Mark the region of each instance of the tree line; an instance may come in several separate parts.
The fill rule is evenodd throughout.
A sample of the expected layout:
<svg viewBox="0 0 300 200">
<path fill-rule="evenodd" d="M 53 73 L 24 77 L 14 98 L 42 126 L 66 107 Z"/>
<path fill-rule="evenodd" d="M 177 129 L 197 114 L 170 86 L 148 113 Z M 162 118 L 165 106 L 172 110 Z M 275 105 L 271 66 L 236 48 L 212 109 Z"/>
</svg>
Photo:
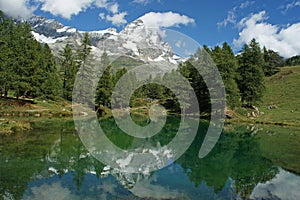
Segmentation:
<svg viewBox="0 0 300 200">
<path fill-rule="evenodd" d="M 56 95 L 59 89 L 57 82 L 59 82 L 59 77 L 56 68 L 55 59 L 51 52 L 50 47 L 46 44 L 41 44 L 35 40 L 31 32 L 31 26 L 27 23 L 15 23 L 11 20 L 0 17 L 0 63 L 1 61 L 0 70 L 0 96 L 8 96 L 9 92 L 14 91 L 13 95 L 18 98 L 23 96 L 36 98 L 37 97 L 51 98 Z"/>
<path fill-rule="evenodd" d="M 185 62 L 179 64 L 177 71 L 185 77 L 193 88 L 198 99 L 200 110 L 203 112 L 209 112 L 210 108 L 211 100 L 208 87 L 201 76 L 196 69 L 194 65 L 210 65 L 207 54 L 212 59 L 219 71 L 225 86 L 227 105 L 231 108 L 235 108 L 244 105 L 252 105 L 258 103 L 261 99 L 265 90 L 264 81 L 265 77 L 274 75 L 278 72 L 280 67 L 284 66 L 285 60 L 275 51 L 260 47 L 259 43 L 254 38 L 249 44 L 245 44 L 241 52 L 236 56 L 231 48 L 226 42 L 221 46 L 216 46 L 213 48 L 209 48 L 205 45 L 203 49 L 200 49 Z M 137 99 L 154 99 L 158 100 L 168 108 L 174 111 L 179 111 L 178 101 L 173 91 L 161 85 L 152 83 L 146 84 L 136 90 L 132 97 L 131 105 L 138 103 Z M 113 88 L 118 80 L 127 70 L 123 69 L 114 74 L 112 72 L 110 65 L 103 75 L 97 91 L 96 104 L 110 107 L 110 98 L 113 92 Z M 149 75 L 149 82 L 152 82 L 151 79 L 158 83 L 168 81 L 174 85 L 177 81 L 171 79 L 173 71 L 160 76 L 153 77 Z M 131 74 L 131 79 L 126 82 L 129 88 L 135 84 L 139 83 L 138 79 L 135 74 Z M 109 63 L 106 53 L 102 57 L 102 61 Z M 119 104 L 122 108 L 122 98 L 119 98 Z M 194 105 L 186 105 L 187 110 Z"/>
<path fill-rule="evenodd" d="M 90 71 L 89 67 L 86 63 L 91 51 L 91 41 L 87 32 L 81 40 L 81 45 L 75 48 L 67 44 L 59 53 L 58 57 L 55 57 L 47 44 L 42 44 L 36 41 L 31 33 L 31 26 L 27 23 L 16 23 L 10 19 L 6 19 L 0 14 L 0 97 L 11 95 L 17 98 L 24 97 L 58 100 L 56 99 L 63 99 L 71 101 L 75 78 L 80 66 L 84 69 L 82 73 L 96 73 Z M 172 73 L 179 72 L 189 81 L 194 90 L 199 102 L 200 110 L 209 112 L 210 103 L 210 98 L 207 86 L 193 65 L 197 62 L 206 62 L 203 56 L 204 51 L 211 57 L 218 69 L 224 82 L 226 93 L 227 105 L 232 108 L 238 107 L 242 105 L 251 105 L 255 104 L 261 100 L 265 88 L 264 83 L 264 77 L 273 75 L 278 72 L 280 67 L 287 64 L 292 65 L 299 63 L 299 55 L 285 60 L 275 51 L 261 47 L 254 38 L 249 44 L 245 44 L 241 51 L 238 55 L 235 55 L 231 47 L 226 42 L 221 46 L 215 46 L 213 49 L 206 46 L 199 50 L 186 61 L 184 63 L 180 63 L 176 71 L 173 71 L 160 76 L 153 77 L 149 74 L 149 80 L 154 79 L 158 82 L 169 81 L 176 84 L 176 80 L 170 78 Z M 109 56 L 104 52 L 99 63 L 102 67 L 104 71 L 99 81 L 94 99 L 95 105 L 98 107 L 102 106 L 111 107 L 111 102 L 110 98 L 113 93 L 113 89 L 120 78 L 127 73 L 127 68 L 119 67 L 115 71 L 110 63 Z M 151 101 L 156 100 L 175 111 L 179 109 L 178 101 L 175 94 L 167 88 L 155 83 L 146 84 L 136 90 L 131 98 L 130 105 L 138 105 L 146 99 Z M 139 81 L 136 74 L 132 73 L 128 76 L 125 87 L 129 88 L 137 85 Z M 114 100 L 121 109 L 125 104 L 122 96 L 116 94 Z M 186 105 L 187 110 L 194 105 Z M 85 95 L 83 90 L 81 95 Z"/>
<path fill-rule="evenodd" d="M 91 49 L 91 42 L 87 33 L 85 34 L 81 42 L 81 45 L 75 49 L 72 49 L 70 45 L 67 44 L 63 50 L 61 50 L 58 57 L 54 56 L 47 44 L 44 44 L 37 42 L 31 32 L 31 27 L 27 22 L 21 23 L 16 23 L 11 19 L 5 18 L 0 12 L 0 98 L 3 97 L 13 96 L 19 99 L 20 97 L 29 98 L 35 98 L 55 100 L 62 100 L 60 99 L 72 100 L 72 92 L 76 74 L 79 68 L 85 64 L 87 57 L 90 53 Z"/>
</svg>

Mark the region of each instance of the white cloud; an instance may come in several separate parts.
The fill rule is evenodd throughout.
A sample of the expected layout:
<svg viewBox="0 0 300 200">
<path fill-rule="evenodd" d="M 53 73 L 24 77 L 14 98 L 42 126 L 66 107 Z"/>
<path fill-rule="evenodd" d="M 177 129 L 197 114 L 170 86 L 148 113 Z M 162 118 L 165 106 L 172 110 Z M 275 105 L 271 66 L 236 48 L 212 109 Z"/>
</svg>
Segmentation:
<svg viewBox="0 0 300 200">
<path fill-rule="evenodd" d="M 239 7 L 242 9 L 244 9 L 255 3 L 254 1 L 247 1 L 242 3 L 241 3 Z"/>
<path fill-rule="evenodd" d="M 34 7 L 29 5 L 29 1 L 27 0 L 0 0 L 0 10 L 1 10 L 8 15 L 12 17 L 17 18 L 21 17 L 26 19 L 33 15 L 33 13 L 35 9 Z"/>
<path fill-rule="evenodd" d="M 112 13 L 111 14 L 99 13 L 99 17 L 101 20 L 105 20 L 110 22 L 114 25 L 119 26 L 124 24 L 128 22 L 127 21 L 125 18 L 127 16 L 127 12 L 119 12 L 119 4 L 117 3 L 112 3 L 111 1 L 109 4 L 107 0 L 97 0 L 97 6 L 105 7 L 106 8 L 108 13 Z"/>
<path fill-rule="evenodd" d="M 300 6 L 300 1 L 293 1 L 293 2 L 286 5 L 281 8 L 284 8 L 283 14 L 285 14 L 288 10 L 293 8 L 296 7 Z"/>
<path fill-rule="evenodd" d="M 169 12 L 161 13 L 150 12 L 141 17 L 140 19 L 143 20 L 146 25 L 146 26 L 154 28 L 161 27 L 166 27 L 164 28 L 178 26 L 182 24 L 183 25 L 194 24 L 195 22 L 195 20 L 187 16 L 178 14 L 178 13 Z"/>
<path fill-rule="evenodd" d="M 217 23 L 217 26 L 218 28 L 225 27 L 229 24 L 234 24 L 234 26 L 237 22 L 236 16 L 238 15 L 238 11 L 242 10 L 254 4 L 256 2 L 252 1 L 247 1 L 240 4 L 241 5 L 236 6 L 229 11 L 228 10 L 227 17 L 222 21 Z"/>
<path fill-rule="evenodd" d="M 145 5 L 149 4 L 152 0 L 134 0 L 133 3 L 141 4 Z"/>
<path fill-rule="evenodd" d="M 217 24 L 218 28 L 225 27 L 230 23 L 234 24 L 236 23 L 236 19 L 235 12 L 232 10 L 228 12 L 227 16 L 228 17 L 221 22 L 218 22 Z"/>
<path fill-rule="evenodd" d="M 121 25 L 127 23 L 127 19 L 126 21 L 125 17 L 127 14 L 127 12 L 120 12 L 122 13 L 118 13 L 111 16 L 109 15 L 106 16 L 106 20 L 109 21 L 114 25 L 120 26 Z"/>
<path fill-rule="evenodd" d="M 132 2 L 137 4 L 141 4 L 146 5 L 153 2 L 154 1 L 156 1 L 154 0 L 133 0 Z M 157 1 L 155 2 L 159 3 L 163 0 L 155 0 Z"/>
<path fill-rule="evenodd" d="M 258 183 L 253 190 L 249 198 L 252 199 L 275 199 L 274 196 L 277 199 L 300 199 L 300 192 L 299 190 L 300 180 L 299 176 L 284 170 L 280 168 L 278 174 L 272 179 L 263 183 Z"/>
<path fill-rule="evenodd" d="M 119 12 L 119 7 L 118 3 L 115 3 L 113 4 L 108 7 L 109 11 L 110 11 L 115 14 Z"/>
<path fill-rule="evenodd" d="M 109 0 L 96 0 L 95 3 L 96 6 L 100 8 L 104 8 L 107 7 L 108 1 Z"/>
<path fill-rule="evenodd" d="M 253 14 L 249 17 L 245 18 L 240 21 L 238 25 L 240 29 L 239 38 L 233 40 L 233 43 L 236 48 L 241 48 L 243 44 L 248 43 L 254 38 L 259 42 L 261 46 L 265 46 L 269 49 L 279 52 L 283 57 L 289 57 L 300 54 L 300 40 L 297 40 L 300 34 L 300 23 L 296 23 L 291 25 L 288 25 L 283 28 L 266 22 L 268 18 L 265 11 L 262 11 L 256 14 Z"/>
<path fill-rule="evenodd" d="M 99 13 L 100 20 L 101 19 L 103 20 L 106 19 L 105 13 Z"/>
<path fill-rule="evenodd" d="M 70 19 L 72 15 L 76 15 L 90 7 L 94 2 L 94 0 L 63 0 L 65 1 L 59 0 L 42 0 L 43 3 L 42 4 L 41 10 L 50 12 L 52 14 L 56 16 L 60 16 L 67 19 Z"/>
<path fill-rule="evenodd" d="M 44 11 L 47 11 L 54 15 L 61 16 L 65 18 L 70 19 L 72 16 L 84 11 L 89 8 L 94 6 L 98 8 L 103 8 L 107 11 L 108 15 L 103 12 L 99 13 L 99 15 L 100 19 L 109 21 L 113 24 L 118 26 L 128 22 L 125 18 L 127 14 L 127 12 L 119 12 L 119 4 L 114 1 L 102 0 L 63 0 L 65 1 L 59 0 L 40 0 L 38 1 L 43 1 L 42 8 L 40 8 Z M 70 6 L 65 6 L 68 5 Z"/>
<path fill-rule="evenodd" d="M 50 13 L 55 16 L 60 16 L 64 18 L 69 19 L 73 16 L 85 11 L 89 8 L 96 7 L 105 9 L 109 13 L 115 14 L 119 13 L 119 4 L 115 0 L 111 1 L 105 0 L 0 0 L 0 9 L 10 16 L 15 17 L 20 17 L 27 18 L 31 16 L 38 6 L 31 6 L 38 4 L 41 10 Z"/>
</svg>

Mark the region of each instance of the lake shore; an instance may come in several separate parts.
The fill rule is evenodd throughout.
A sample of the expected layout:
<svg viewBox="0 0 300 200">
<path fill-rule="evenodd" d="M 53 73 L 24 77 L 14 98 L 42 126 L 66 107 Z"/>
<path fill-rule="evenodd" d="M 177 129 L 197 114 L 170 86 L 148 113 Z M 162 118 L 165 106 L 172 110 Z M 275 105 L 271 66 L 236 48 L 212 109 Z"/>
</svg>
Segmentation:
<svg viewBox="0 0 300 200">
<path fill-rule="evenodd" d="M 40 120 L 47 119 L 55 119 L 68 120 L 72 119 L 73 115 L 71 103 L 55 104 L 43 102 L 44 108 L 39 105 L 34 105 L 33 107 L 23 106 L 14 106 L 14 108 L 5 109 L 0 111 L 0 134 L 11 134 L 17 132 L 27 131 L 31 129 L 30 123 Z M 296 121 L 288 120 L 279 121 L 267 120 L 261 117 L 249 117 L 239 114 L 235 112 L 231 111 L 230 114 L 226 114 L 225 126 L 232 124 L 233 125 L 239 124 L 274 125 L 284 127 L 300 127 L 300 121 Z M 118 116 L 122 116 L 128 111 L 135 116 L 135 120 L 138 119 L 142 120 L 148 117 L 148 107 L 140 107 L 128 110 L 122 109 L 115 110 L 115 112 Z M 112 117 L 111 109 L 106 108 L 101 108 L 102 113 L 101 118 L 105 118 Z M 196 116 L 204 119 L 210 118 L 206 115 L 204 116 Z M 84 116 L 84 113 L 77 113 L 77 116 Z M 173 113 L 168 113 L 168 115 L 176 115 L 180 116 L 179 114 Z M 252 110 L 247 110 L 250 112 Z"/>
</svg>

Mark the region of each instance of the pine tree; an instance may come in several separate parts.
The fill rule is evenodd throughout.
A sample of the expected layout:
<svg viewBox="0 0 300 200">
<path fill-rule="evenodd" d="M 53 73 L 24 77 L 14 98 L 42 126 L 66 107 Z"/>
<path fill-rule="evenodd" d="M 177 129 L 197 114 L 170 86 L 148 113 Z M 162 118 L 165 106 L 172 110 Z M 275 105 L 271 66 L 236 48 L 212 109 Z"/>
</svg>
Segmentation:
<svg viewBox="0 0 300 200">
<path fill-rule="evenodd" d="M 63 81 L 62 88 L 62 97 L 68 100 L 72 100 L 72 95 L 73 87 L 75 79 L 76 74 L 78 70 L 77 67 L 74 56 L 71 49 L 70 45 L 67 44 L 62 51 L 61 50 L 59 54 L 60 56 L 60 62 L 61 66 L 60 71 L 62 78 L 62 83 Z"/>
<path fill-rule="evenodd" d="M 31 33 L 31 27 L 26 23 L 24 24 L 18 24 L 14 30 L 12 40 L 14 52 L 14 57 L 17 58 L 13 64 L 13 70 L 15 73 L 14 80 L 12 85 L 16 95 L 17 99 L 21 96 L 29 96 L 32 90 L 37 88 L 31 88 L 31 85 L 33 77 L 32 76 L 34 72 L 34 63 L 36 60 L 38 55 L 35 50 L 37 44 L 32 41 L 35 41 Z"/>
<path fill-rule="evenodd" d="M 123 80 L 122 85 L 118 84 L 119 85 L 114 85 L 114 90 L 112 91 L 115 98 L 114 100 L 113 98 L 114 103 L 120 107 L 121 108 L 122 108 L 130 102 L 126 102 L 128 99 L 129 101 L 131 100 L 126 97 L 129 97 L 131 91 L 132 92 L 133 87 L 134 88 L 136 88 L 136 83 L 137 85 L 138 81 L 136 77 L 136 74 L 132 72 L 126 73 L 126 76 L 122 77 Z M 124 71 L 123 72 L 119 72 L 120 75 L 122 73 L 126 71 Z M 119 91 L 121 90 L 123 92 L 117 92 L 119 89 Z"/>
<path fill-rule="evenodd" d="M 113 77 L 113 85 L 117 85 L 116 84 L 123 75 L 127 73 L 127 72 L 126 68 L 121 68 L 123 69 L 118 70 Z"/>
<path fill-rule="evenodd" d="M 196 95 L 198 99 L 199 105 L 201 112 L 206 113 L 210 113 L 210 97 L 207 86 L 202 77 L 199 73 L 196 67 L 199 68 L 202 66 L 206 66 L 209 61 L 207 59 L 207 53 L 203 51 L 205 50 L 198 49 L 195 55 L 192 56 L 189 60 L 184 63 L 179 65 L 178 71 L 188 80 L 193 88 Z M 208 74 L 208 70 L 205 67 L 200 70 L 202 70 L 202 74 Z M 193 105 L 190 106 L 193 107 Z"/>
<path fill-rule="evenodd" d="M 27 97 L 38 97 L 51 98 L 57 95 L 57 87 L 59 84 L 59 80 L 57 74 L 56 65 L 54 61 L 54 58 L 48 45 L 42 45 L 36 41 L 31 33 L 31 26 L 27 23 L 20 23 L 16 24 L 13 20 L 0 17 L 0 42 L 1 48 L 0 52 L 1 56 L 0 73 L 0 95 L 1 97 L 3 92 L 6 97 L 9 90 L 13 90 L 17 99 L 22 96 Z"/>
<path fill-rule="evenodd" d="M 42 46 L 42 48 L 41 53 L 43 61 L 43 67 L 42 65 L 43 71 L 42 75 L 43 79 L 41 86 L 40 84 L 42 96 L 45 98 L 55 100 L 55 97 L 61 96 L 61 88 L 62 82 L 59 76 L 55 60 L 50 48 L 47 44 L 46 44 Z"/>
<path fill-rule="evenodd" d="M 211 56 L 213 59 L 222 77 L 225 86 L 227 103 L 231 108 L 237 107 L 239 105 L 240 99 L 239 90 L 236 82 L 237 76 L 238 62 L 230 46 L 225 42 L 225 44 L 224 42 L 221 49 L 218 45 L 213 50 L 209 51 L 208 51 Z"/>
<path fill-rule="evenodd" d="M 111 100 L 110 102 L 112 92 L 113 84 L 113 82 L 111 74 L 111 66 L 108 66 L 105 70 L 100 78 L 97 89 L 96 96 L 96 103 L 98 106 L 102 105 L 108 107 L 110 107 Z"/>
<path fill-rule="evenodd" d="M 265 63 L 265 64 L 263 67 L 263 69 L 265 76 L 271 76 L 279 72 L 279 67 L 283 66 L 284 62 L 283 56 L 282 58 L 278 53 L 272 50 L 267 50 L 265 46 L 263 49 L 263 55 Z"/>
<path fill-rule="evenodd" d="M 240 77 L 238 84 L 241 93 L 242 101 L 247 104 L 253 104 L 261 100 L 264 89 L 264 74 L 262 68 L 264 64 L 263 54 L 262 53 L 259 45 L 254 38 L 249 45 L 245 44 L 241 55 L 239 58 L 239 65 L 240 65 L 238 70 Z"/>
<path fill-rule="evenodd" d="M 81 45 L 77 51 L 77 58 L 78 72 L 78 82 L 76 83 L 80 84 L 80 88 L 74 92 L 76 92 L 76 97 L 79 97 L 78 98 L 74 100 L 78 103 L 86 103 L 92 106 L 93 102 L 92 104 L 94 98 L 92 92 L 93 84 L 92 80 L 94 80 L 95 73 L 93 69 L 93 67 L 94 63 L 91 63 L 90 58 L 90 54 L 92 49 L 91 46 L 92 44 L 90 39 L 88 33 L 85 33 L 83 38 L 81 41 Z"/>
<path fill-rule="evenodd" d="M 11 48 L 9 48 L 10 44 L 9 37 L 9 29 L 10 29 L 12 25 L 8 20 L 3 20 L 1 12 L 0 15 L 0 63 L 0 98 L 1 98 L 3 94 L 7 94 L 7 91 L 9 87 L 11 81 L 10 79 L 12 75 L 11 66 L 10 64 L 11 60 L 11 56 L 10 58 L 11 52 Z"/>
<path fill-rule="evenodd" d="M 77 51 L 78 61 L 80 66 L 85 64 L 85 63 L 87 60 L 88 56 L 89 56 L 92 49 L 91 47 L 92 45 L 91 41 L 89 37 L 89 34 L 87 33 L 85 33 L 82 40 L 81 41 L 81 45 L 79 49 Z"/>
<path fill-rule="evenodd" d="M 158 74 L 153 80 L 154 83 L 148 84 L 148 92 L 147 96 L 152 99 L 155 99 L 160 100 L 164 99 L 164 92 L 165 88 L 162 85 L 158 84 L 162 82 L 162 79 L 161 78 Z M 151 79 L 150 81 L 152 82 Z"/>
<path fill-rule="evenodd" d="M 285 64 L 288 66 L 295 66 L 300 65 L 300 55 L 296 55 L 296 56 L 291 57 L 286 60 Z"/>
</svg>

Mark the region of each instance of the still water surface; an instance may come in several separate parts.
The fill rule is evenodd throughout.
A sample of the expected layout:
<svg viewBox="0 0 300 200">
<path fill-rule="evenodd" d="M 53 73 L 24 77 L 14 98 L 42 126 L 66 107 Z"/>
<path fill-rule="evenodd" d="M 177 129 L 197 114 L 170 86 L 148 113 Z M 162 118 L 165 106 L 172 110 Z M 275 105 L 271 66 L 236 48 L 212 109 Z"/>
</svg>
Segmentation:
<svg viewBox="0 0 300 200">
<path fill-rule="evenodd" d="M 203 140 L 207 126 L 206 122 L 201 122 L 199 130 L 194 141 L 187 151 L 175 162 L 167 167 L 160 170 L 146 174 L 133 174 L 123 173 L 109 168 L 92 157 L 83 145 L 76 132 L 72 121 L 50 120 L 44 120 L 32 124 L 34 129 L 29 132 L 6 136 L 1 136 L 0 151 L 0 199 L 79 199 L 216 199 L 300 199 L 300 176 L 286 170 L 284 166 L 280 166 L 270 159 L 266 157 L 259 136 L 264 134 L 271 138 L 270 132 L 264 128 L 258 128 L 248 127 L 243 125 L 229 128 L 223 132 L 219 141 L 210 154 L 201 160 L 197 156 Z M 140 142 L 118 130 L 114 120 L 110 118 L 101 120 L 107 137 L 117 145 L 125 149 L 136 147 Z M 162 146 L 168 143 L 176 133 L 178 119 L 174 118 L 168 120 L 167 124 L 160 134 L 153 138 L 153 143 L 159 142 Z M 299 134 L 298 130 L 288 129 L 295 134 Z M 291 166 L 299 165 L 300 155 L 298 161 Z"/>
</svg>

